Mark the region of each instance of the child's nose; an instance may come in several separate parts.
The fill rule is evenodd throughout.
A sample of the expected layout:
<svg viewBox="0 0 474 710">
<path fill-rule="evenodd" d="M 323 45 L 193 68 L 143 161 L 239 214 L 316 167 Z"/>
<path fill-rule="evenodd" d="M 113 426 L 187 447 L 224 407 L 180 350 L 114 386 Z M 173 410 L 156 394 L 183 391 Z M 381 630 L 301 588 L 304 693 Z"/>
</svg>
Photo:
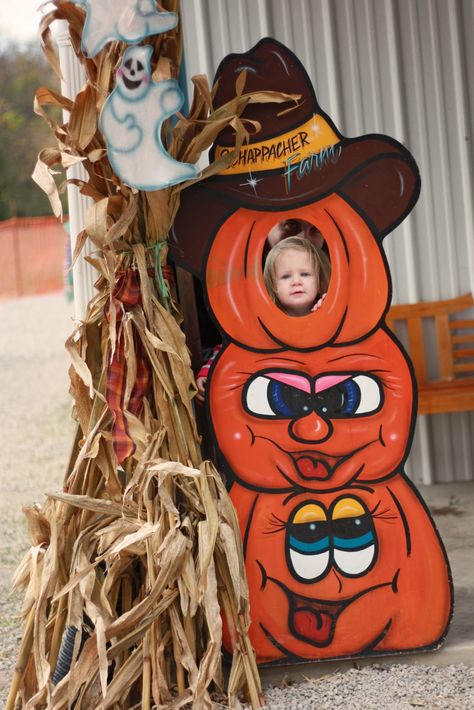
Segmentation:
<svg viewBox="0 0 474 710">
<path fill-rule="evenodd" d="M 331 436 L 333 428 L 331 422 L 324 419 L 314 411 L 304 417 L 302 417 L 291 423 L 289 428 L 290 434 L 293 438 L 301 442 L 310 443 L 322 442 Z"/>
</svg>

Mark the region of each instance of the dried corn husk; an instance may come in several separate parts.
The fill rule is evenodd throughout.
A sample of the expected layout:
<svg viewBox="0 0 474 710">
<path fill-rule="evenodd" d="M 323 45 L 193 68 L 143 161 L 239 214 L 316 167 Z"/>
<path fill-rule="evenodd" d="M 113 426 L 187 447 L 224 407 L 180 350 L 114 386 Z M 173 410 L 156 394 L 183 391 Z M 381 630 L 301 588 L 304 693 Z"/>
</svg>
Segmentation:
<svg viewBox="0 0 474 710">
<path fill-rule="evenodd" d="M 88 180 L 71 180 L 94 202 L 84 231 L 78 236 L 75 259 L 88 238 L 98 250 L 87 259 L 97 270 L 96 295 L 89 304 L 87 314 L 65 343 L 71 358 L 70 387 L 77 430 L 62 492 L 50 493 L 45 506 L 26 509 L 32 546 L 17 570 L 14 583 L 25 590 L 23 612 L 25 627 L 6 709 L 27 708 L 145 708 L 213 707 L 212 694 L 224 692 L 221 651 L 222 623 L 224 616 L 236 640 L 227 683 L 228 705 L 238 708 L 242 692 L 253 707 L 261 707 L 262 695 L 254 654 L 248 637 L 249 605 L 238 521 L 226 490 L 212 463 L 202 461 L 192 402 L 196 390 L 178 308 L 162 272 L 167 256 L 166 240 L 186 184 L 145 194 L 124 185 L 111 169 L 103 139 L 97 128 L 99 111 L 111 89 L 124 44 L 110 43 L 92 60 L 79 51 L 85 12 L 74 3 L 54 0 L 40 27 L 44 51 L 55 70 L 60 71 L 49 28 L 55 18 L 68 21 L 72 44 L 86 71 L 87 82 L 74 101 L 42 87 L 37 91 L 34 110 L 48 122 L 57 145 L 40 152 L 34 177 L 49 196 L 54 213 L 60 214 L 59 189 L 53 174 L 81 162 Z M 215 111 L 206 76 L 195 77 L 191 113 L 163 131 L 168 150 L 174 158 L 195 163 L 223 128 L 231 123 L 236 133 L 236 151 L 203 171 L 202 180 L 229 163 L 248 134 L 240 115 L 249 101 L 291 102 L 298 97 L 268 92 L 244 94 L 245 75 L 238 77 L 235 99 Z M 180 29 L 145 40 L 153 47 L 154 79 L 177 77 L 181 52 Z M 118 362 L 123 374 L 121 407 L 113 409 L 108 388 L 111 370 Z M 69 635 L 71 662 L 65 677 L 52 683 L 63 638 Z M 119 466 L 114 445 L 114 425 L 120 420 L 130 451 Z M 132 305 L 120 299 L 120 286 L 128 281 L 139 289 Z M 146 367 L 147 390 L 137 405 L 135 383 L 142 367 Z M 49 105 L 68 111 L 69 122 L 59 123 L 48 115 Z M 179 11 L 179 0 L 161 3 L 165 10 Z"/>
</svg>

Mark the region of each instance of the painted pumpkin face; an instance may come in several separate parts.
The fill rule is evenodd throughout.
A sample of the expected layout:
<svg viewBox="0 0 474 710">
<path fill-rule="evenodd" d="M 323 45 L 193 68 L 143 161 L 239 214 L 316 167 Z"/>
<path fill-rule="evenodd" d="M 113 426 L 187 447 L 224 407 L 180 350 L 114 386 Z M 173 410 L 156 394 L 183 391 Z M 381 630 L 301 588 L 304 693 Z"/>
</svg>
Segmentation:
<svg viewBox="0 0 474 710">
<path fill-rule="evenodd" d="M 293 487 L 321 491 L 349 485 L 353 481 L 380 481 L 394 472 L 405 457 L 412 423 L 412 383 L 407 363 L 398 347 L 385 331 L 379 330 L 363 342 L 341 348 L 330 347 L 307 353 L 288 350 L 280 354 L 253 353 L 231 345 L 222 352 L 210 379 L 210 402 L 212 421 L 219 446 L 236 477 L 242 484 L 257 490 L 289 491 Z"/>
<path fill-rule="evenodd" d="M 402 477 L 397 476 L 389 483 L 372 487 L 357 485 L 336 493 L 257 494 L 237 485 L 230 492 L 240 516 L 242 536 L 246 543 L 245 555 L 252 616 L 251 637 L 259 663 L 289 658 L 314 659 L 366 654 L 370 651 L 408 649 L 435 643 L 442 635 L 448 620 L 450 590 L 445 558 L 430 520 L 415 492 Z"/>
<path fill-rule="evenodd" d="M 328 292 L 322 308 L 303 317 L 295 318 L 284 313 L 270 298 L 263 279 L 262 259 L 268 233 L 276 223 L 287 219 L 289 213 L 271 213 L 240 209 L 229 217 L 217 233 L 212 243 L 207 262 L 205 278 L 209 304 L 222 330 L 235 341 L 249 347 L 264 350 L 291 347 L 299 350 L 314 349 L 329 343 L 348 343 L 365 336 L 376 327 L 388 303 L 388 281 L 385 262 L 379 245 L 364 220 L 339 195 L 332 195 L 311 205 L 291 211 L 290 216 L 313 225 L 322 233 L 328 247 L 331 264 L 331 277 Z"/>
</svg>

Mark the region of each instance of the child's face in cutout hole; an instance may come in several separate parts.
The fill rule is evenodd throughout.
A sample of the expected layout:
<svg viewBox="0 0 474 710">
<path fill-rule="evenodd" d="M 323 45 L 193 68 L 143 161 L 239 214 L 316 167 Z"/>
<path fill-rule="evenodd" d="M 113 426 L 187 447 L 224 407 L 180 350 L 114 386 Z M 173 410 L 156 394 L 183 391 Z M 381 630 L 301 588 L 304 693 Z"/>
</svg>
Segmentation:
<svg viewBox="0 0 474 710">
<path fill-rule="evenodd" d="M 297 316 L 302 316 L 310 313 L 315 303 L 318 292 L 318 279 L 314 264 L 306 252 L 296 249 L 287 249 L 276 258 L 274 268 L 274 283 L 275 293 L 282 308 L 288 315 Z"/>
</svg>

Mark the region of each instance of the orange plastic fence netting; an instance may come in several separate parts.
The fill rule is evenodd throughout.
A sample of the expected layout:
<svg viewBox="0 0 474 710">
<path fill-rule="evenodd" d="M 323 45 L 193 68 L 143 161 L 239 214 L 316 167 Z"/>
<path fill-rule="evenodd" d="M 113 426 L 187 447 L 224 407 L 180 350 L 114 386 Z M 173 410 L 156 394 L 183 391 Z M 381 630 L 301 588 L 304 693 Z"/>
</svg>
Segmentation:
<svg viewBox="0 0 474 710">
<path fill-rule="evenodd" d="M 0 262 L 2 269 L 0 284 L 0 300 L 61 290 L 65 285 L 67 268 L 69 264 L 68 255 L 68 236 L 66 225 L 60 222 L 54 217 L 31 217 L 27 218 L 12 218 L 0 223 Z"/>
</svg>

